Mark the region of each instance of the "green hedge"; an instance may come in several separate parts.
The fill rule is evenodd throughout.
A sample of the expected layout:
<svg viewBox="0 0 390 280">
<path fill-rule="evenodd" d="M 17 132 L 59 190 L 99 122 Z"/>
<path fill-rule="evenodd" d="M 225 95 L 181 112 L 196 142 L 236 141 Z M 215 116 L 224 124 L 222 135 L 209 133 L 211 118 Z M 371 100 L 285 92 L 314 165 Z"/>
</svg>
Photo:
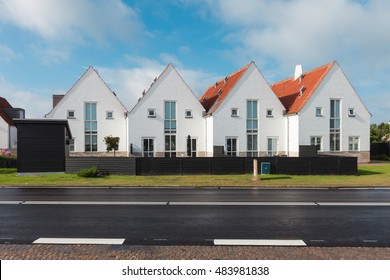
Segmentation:
<svg viewBox="0 0 390 280">
<path fill-rule="evenodd" d="M 13 157 L 11 157 L 4 155 L 0 155 L 0 168 L 16 168 L 17 166 L 17 159 Z"/>
</svg>

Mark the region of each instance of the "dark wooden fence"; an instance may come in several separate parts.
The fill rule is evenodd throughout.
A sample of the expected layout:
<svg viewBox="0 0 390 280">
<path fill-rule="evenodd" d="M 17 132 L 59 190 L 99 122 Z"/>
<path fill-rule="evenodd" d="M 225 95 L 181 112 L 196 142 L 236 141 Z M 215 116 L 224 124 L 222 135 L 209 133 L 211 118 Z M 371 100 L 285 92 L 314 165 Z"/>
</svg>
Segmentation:
<svg viewBox="0 0 390 280">
<path fill-rule="evenodd" d="M 100 171 L 105 172 L 109 174 L 130 175 L 136 175 L 135 171 L 136 159 L 128 157 L 66 157 L 66 173 L 78 173 L 80 169 L 95 167 Z"/>
<path fill-rule="evenodd" d="M 111 174 L 138 175 L 188 175 L 213 174 L 217 175 L 238 174 L 248 174 L 253 172 L 253 158 L 245 157 L 176 158 L 141 158 L 119 157 L 66 157 L 66 173 L 78 173 L 80 169 L 85 168 L 95 167 L 104 172 Z M 270 174 L 276 174 L 303 175 L 357 175 L 357 158 L 353 157 L 262 157 L 258 159 L 259 173 L 262 162 L 270 163 Z"/>
<path fill-rule="evenodd" d="M 185 175 L 208 174 L 245 174 L 252 173 L 253 169 L 253 158 L 241 157 L 212 157 L 208 158 L 136 158 L 136 175 Z M 308 175 L 358 175 L 358 169 L 357 171 L 358 162 L 356 157 L 263 157 L 257 158 L 259 170 L 262 162 L 266 162 L 270 163 L 271 169 L 271 174 Z"/>
<path fill-rule="evenodd" d="M 371 143 L 370 152 L 371 157 L 383 155 L 390 156 L 390 143 Z"/>
</svg>

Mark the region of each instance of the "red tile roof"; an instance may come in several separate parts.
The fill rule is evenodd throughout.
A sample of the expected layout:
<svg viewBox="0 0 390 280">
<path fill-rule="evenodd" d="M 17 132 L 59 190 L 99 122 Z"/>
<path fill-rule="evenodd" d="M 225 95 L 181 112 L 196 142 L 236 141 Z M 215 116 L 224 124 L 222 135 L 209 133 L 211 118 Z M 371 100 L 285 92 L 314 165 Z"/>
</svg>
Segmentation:
<svg viewBox="0 0 390 280">
<path fill-rule="evenodd" d="M 0 117 L 4 119 L 4 121 L 8 123 L 11 126 L 15 126 L 12 120 L 8 115 L 3 109 L 6 109 L 13 108 L 5 98 L 1 97 L 0 98 Z"/>
<path fill-rule="evenodd" d="M 232 89 L 240 79 L 252 63 L 250 63 L 234 73 L 217 82 L 209 87 L 199 100 L 203 106 L 208 114 L 214 113 Z"/>
<path fill-rule="evenodd" d="M 298 78 L 294 81 L 294 77 L 289 78 L 271 85 L 272 89 L 287 110 L 287 114 L 294 114 L 299 112 L 310 98 L 329 71 L 336 62 L 332 62 L 327 64 L 303 73 L 302 78 Z M 301 97 L 300 94 L 301 88 L 303 89 Z"/>
</svg>

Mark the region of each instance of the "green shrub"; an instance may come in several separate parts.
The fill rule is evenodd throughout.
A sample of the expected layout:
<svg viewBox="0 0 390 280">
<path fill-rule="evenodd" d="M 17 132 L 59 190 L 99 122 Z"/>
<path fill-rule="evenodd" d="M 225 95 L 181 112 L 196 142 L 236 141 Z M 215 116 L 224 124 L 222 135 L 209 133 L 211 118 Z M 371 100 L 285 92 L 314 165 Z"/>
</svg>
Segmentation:
<svg viewBox="0 0 390 280">
<path fill-rule="evenodd" d="M 385 154 L 380 154 L 382 155 L 377 155 L 372 157 L 371 159 L 373 160 L 377 160 L 388 161 L 390 160 L 390 157 Z"/>
<path fill-rule="evenodd" d="M 79 177 L 88 178 L 95 177 L 99 177 L 100 173 L 98 169 L 95 167 L 90 168 L 80 169 L 78 175 Z"/>
<path fill-rule="evenodd" d="M 0 168 L 16 168 L 17 162 L 16 158 L 0 154 Z"/>
</svg>

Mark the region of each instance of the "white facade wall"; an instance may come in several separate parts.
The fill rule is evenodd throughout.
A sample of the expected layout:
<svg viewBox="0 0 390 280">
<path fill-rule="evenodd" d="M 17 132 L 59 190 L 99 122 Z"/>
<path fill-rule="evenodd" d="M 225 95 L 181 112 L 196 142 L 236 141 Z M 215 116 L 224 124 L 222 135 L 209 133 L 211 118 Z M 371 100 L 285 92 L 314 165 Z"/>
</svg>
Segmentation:
<svg viewBox="0 0 390 280">
<path fill-rule="evenodd" d="M 194 94 L 172 65 L 170 64 L 142 98 L 132 110 L 129 115 L 129 142 L 132 146 L 133 156 L 141 156 L 143 149 L 143 138 L 154 138 L 154 156 L 160 157 L 164 156 L 165 148 L 164 120 L 165 116 L 164 101 L 176 101 L 176 123 L 177 127 L 176 134 L 176 157 L 187 156 L 187 137 L 190 135 L 192 139 L 197 139 L 197 156 L 205 156 L 206 151 L 205 134 L 205 121 L 203 117 L 203 113 L 204 109 Z M 156 118 L 148 118 L 148 109 L 155 109 Z M 185 113 L 186 110 L 192 110 L 192 118 L 186 118 Z"/>
<path fill-rule="evenodd" d="M 7 122 L 0 117 L 0 149 L 8 149 L 9 147 L 9 126 Z"/>
<path fill-rule="evenodd" d="M 226 137 L 237 137 L 238 155 L 242 156 L 246 156 L 247 148 L 247 133 L 246 129 L 247 109 L 247 100 L 258 100 L 258 149 L 261 155 L 267 154 L 267 137 L 274 137 L 278 139 L 278 154 L 283 154 L 287 151 L 284 150 L 286 143 L 285 124 L 285 120 L 283 115 L 284 107 L 280 101 L 276 96 L 254 63 L 252 63 L 218 108 L 213 114 L 213 141 L 215 146 L 224 146 L 226 152 Z M 239 117 L 231 117 L 231 108 L 237 108 Z M 267 117 L 266 114 L 267 109 L 273 109 L 273 117 Z"/>
<path fill-rule="evenodd" d="M 106 145 L 103 138 L 110 135 L 114 137 L 120 137 L 118 152 L 128 153 L 127 126 L 127 110 L 120 102 L 91 66 L 80 79 L 67 93 L 52 111 L 45 117 L 49 119 L 67 119 L 67 114 L 68 110 L 74 111 L 75 118 L 68 118 L 69 125 L 73 136 L 75 140 L 75 152 L 85 152 L 85 105 L 88 101 L 97 103 L 97 118 L 98 152 L 106 152 Z M 106 118 L 108 110 L 113 112 L 113 119 Z"/>
<path fill-rule="evenodd" d="M 213 149 L 214 143 L 214 121 L 213 116 L 209 116 L 205 117 L 205 137 L 207 156 L 208 156 L 212 157 L 214 152 L 214 147 Z"/>
<path fill-rule="evenodd" d="M 322 136 L 323 152 L 329 152 L 330 148 L 330 99 L 341 99 L 341 152 L 349 152 L 348 142 L 350 136 L 358 136 L 360 141 L 360 152 L 370 152 L 370 122 L 371 116 L 345 75 L 336 62 L 300 113 L 299 127 L 300 131 L 299 139 L 300 145 L 310 145 L 310 136 Z M 322 107 L 323 113 L 323 117 L 316 117 L 316 107 Z M 347 116 L 349 108 L 355 108 L 356 117 Z"/>
<path fill-rule="evenodd" d="M 286 124 L 287 130 L 287 139 L 286 143 L 287 147 L 287 153 L 285 153 L 289 156 L 299 156 L 299 148 L 300 142 L 299 144 L 300 134 L 300 119 L 298 115 L 289 115 L 285 117 L 287 122 Z"/>
</svg>

